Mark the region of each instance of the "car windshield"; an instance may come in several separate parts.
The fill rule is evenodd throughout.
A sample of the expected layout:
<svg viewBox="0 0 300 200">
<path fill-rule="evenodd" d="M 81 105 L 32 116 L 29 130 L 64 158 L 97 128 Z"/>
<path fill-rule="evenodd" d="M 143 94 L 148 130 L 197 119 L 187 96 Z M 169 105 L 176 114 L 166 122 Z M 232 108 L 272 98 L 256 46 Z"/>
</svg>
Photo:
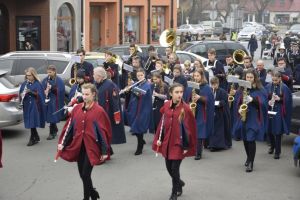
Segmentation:
<svg viewBox="0 0 300 200">
<path fill-rule="evenodd" d="M 244 27 L 246 28 L 242 29 L 242 32 L 254 32 L 255 30 L 255 28 L 253 27 Z"/>
<path fill-rule="evenodd" d="M 184 50 L 193 45 L 194 44 L 188 43 L 184 43 L 180 44 L 180 48 L 179 46 L 180 50 Z"/>
<path fill-rule="evenodd" d="M 291 28 L 291 30 L 299 30 L 300 28 L 300 24 L 295 24 L 297 25 L 293 25 Z"/>
</svg>

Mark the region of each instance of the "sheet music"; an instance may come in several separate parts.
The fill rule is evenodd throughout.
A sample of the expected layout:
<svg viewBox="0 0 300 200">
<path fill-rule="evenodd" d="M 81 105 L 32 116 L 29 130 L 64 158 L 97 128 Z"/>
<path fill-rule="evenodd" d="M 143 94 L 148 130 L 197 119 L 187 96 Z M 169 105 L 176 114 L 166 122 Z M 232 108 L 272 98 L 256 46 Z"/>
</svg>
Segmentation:
<svg viewBox="0 0 300 200">
<path fill-rule="evenodd" d="M 129 72 L 133 72 L 133 67 L 125 63 L 123 63 L 123 69 Z"/>
<path fill-rule="evenodd" d="M 238 83 L 239 79 L 237 76 L 232 75 L 228 75 L 227 77 L 227 81 L 231 83 Z"/>
<path fill-rule="evenodd" d="M 170 85 L 173 85 L 173 79 L 169 78 L 168 76 L 164 76 L 164 81 Z"/>
<path fill-rule="evenodd" d="M 75 63 L 80 63 L 81 61 L 80 60 L 80 56 L 76 55 L 72 55 L 71 60 Z"/>
<path fill-rule="evenodd" d="M 238 80 L 238 82 L 239 86 L 250 89 L 251 87 L 252 89 L 251 82 L 243 80 Z"/>
<path fill-rule="evenodd" d="M 191 81 L 187 81 L 188 85 L 188 87 L 190 87 L 194 89 L 199 89 L 199 84 L 195 82 Z"/>
</svg>

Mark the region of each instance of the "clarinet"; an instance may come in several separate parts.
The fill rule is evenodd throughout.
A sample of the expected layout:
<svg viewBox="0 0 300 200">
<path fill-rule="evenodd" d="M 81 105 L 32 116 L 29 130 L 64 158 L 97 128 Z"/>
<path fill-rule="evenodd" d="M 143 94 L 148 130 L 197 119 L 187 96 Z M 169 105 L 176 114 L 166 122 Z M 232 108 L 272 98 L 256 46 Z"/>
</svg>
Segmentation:
<svg viewBox="0 0 300 200">
<path fill-rule="evenodd" d="M 50 100 L 49 95 L 49 90 L 48 90 L 45 101 L 45 105 L 46 103 L 47 105 Z M 50 83 L 49 84 L 50 80 L 50 76 L 49 75 L 47 79 L 47 83 L 46 90 L 47 88 Z"/>
<path fill-rule="evenodd" d="M 162 119 L 160 130 L 158 141 L 161 143 L 162 138 L 162 134 L 164 123 L 165 114 L 164 116 L 163 114 Z M 156 157 L 158 157 L 158 153 L 159 149 L 160 146 L 157 145 L 156 153 Z"/>
<path fill-rule="evenodd" d="M 21 96 L 21 100 L 19 106 L 20 107 L 24 106 L 23 105 L 23 101 L 26 95 L 26 93 L 28 89 L 27 84 L 28 86 L 29 81 L 27 80 L 26 79 L 26 83 L 24 88 L 20 96 Z"/>
</svg>

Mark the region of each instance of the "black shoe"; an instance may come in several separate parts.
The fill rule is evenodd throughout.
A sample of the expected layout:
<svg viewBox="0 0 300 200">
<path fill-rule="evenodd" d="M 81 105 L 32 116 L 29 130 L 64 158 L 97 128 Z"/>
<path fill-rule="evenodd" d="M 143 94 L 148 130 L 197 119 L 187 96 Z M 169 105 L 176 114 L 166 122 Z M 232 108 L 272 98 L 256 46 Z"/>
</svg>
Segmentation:
<svg viewBox="0 0 300 200">
<path fill-rule="evenodd" d="M 142 153 L 142 149 L 138 148 L 134 154 L 135 155 L 141 155 Z"/>
<path fill-rule="evenodd" d="M 32 146 L 38 143 L 38 141 L 34 140 L 30 140 L 27 145 L 28 146 Z"/>
<path fill-rule="evenodd" d="M 245 164 L 244 165 L 245 167 L 249 167 L 248 166 L 250 162 L 251 161 L 246 160 Z"/>
<path fill-rule="evenodd" d="M 181 180 L 180 181 L 180 185 L 177 192 L 177 196 L 181 196 L 183 192 L 182 188 L 185 186 L 185 182 Z"/>
<path fill-rule="evenodd" d="M 202 157 L 202 155 L 201 154 L 197 154 L 194 159 L 196 160 L 200 160 Z"/>
<path fill-rule="evenodd" d="M 110 154 L 111 156 L 115 153 L 114 152 L 111 146 L 110 147 Z"/>
<path fill-rule="evenodd" d="M 177 200 L 177 195 L 172 193 L 169 199 L 170 200 Z"/>
<path fill-rule="evenodd" d="M 253 170 L 253 162 L 249 162 L 248 166 L 246 168 L 246 172 L 252 172 Z"/>
<path fill-rule="evenodd" d="M 49 134 L 49 137 L 48 135 L 47 140 L 51 140 L 55 138 L 57 136 L 53 134 Z"/>
<path fill-rule="evenodd" d="M 268 151 L 268 154 L 273 154 L 274 152 L 274 148 L 272 148 L 270 147 Z"/>
<path fill-rule="evenodd" d="M 274 159 L 279 159 L 280 158 L 280 154 L 276 154 L 275 152 Z"/>
<path fill-rule="evenodd" d="M 89 195 L 91 195 L 91 199 L 94 200 L 100 199 L 99 193 L 96 191 L 96 188 L 94 188 L 91 190 L 91 194 Z"/>
</svg>

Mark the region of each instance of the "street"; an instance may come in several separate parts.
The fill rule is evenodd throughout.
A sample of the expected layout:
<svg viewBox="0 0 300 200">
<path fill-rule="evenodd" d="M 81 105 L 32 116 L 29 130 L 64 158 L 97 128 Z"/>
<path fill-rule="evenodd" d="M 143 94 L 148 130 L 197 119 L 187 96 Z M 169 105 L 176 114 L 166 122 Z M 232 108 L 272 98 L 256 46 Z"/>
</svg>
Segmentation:
<svg viewBox="0 0 300 200">
<path fill-rule="evenodd" d="M 300 169 L 294 167 L 292 156 L 292 146 L 295 135 L 291 135 L 283 138 L 282 153 L 280 160 L 274 160 L 272 155 L 267 154 L 268 146 L 263 143 L 258 143 L 253 173 L 246 173 L 244 168 L 245 154 L 242 142 L 233 142 L 233 147 L 227 151 L 215 152 L 204 151 L 202 160 L 196 161 L 192 158 L 185 159 L 181 167 L 181 178 L 186 182 L 182 197 L 177 198 L 184 200 L 197 200 L 202 199 L 217 200 L 221 199 L 242 200 L 265 200 L 269 199 L 278 200 L 298 200 L 300 196 L 299 183 Z M 82 183 L 79 177 L 76 163 L 69 163 L 63 160 L 59 159 L 57 163 L 53 162 L 56 151 L 57 139 L 47 142 L 48 129 L 38 129 L 42 142 L 32 147 L 26 147 L 29 137 L 29 131 L 24 129 L 22 124 L 14 127 L 10 127 L 3 130 L 4 143 L 3 152 L 4 169 L 0 169 L 0 200 L 44 200 L 83 199 Z M 147 143 L 141 156 L 133 156 L 136 146 L 136 138 L 127 132 L 127 144 L 113 145 L 114 153 L 111 160 L 100 166 L 94 168 L 92 175 L 94 185 L 100 193 L 101 199 L 114 200 L 167 200 L 171 192 L 171 180 L 165 168 L 164 159 L 160 156 L 155 158 L 155 154 L 151 149 L 153 135 L 147 134 L 146 139 Z M 64 121 L 57 127 L 62 128 Z"/>
</svg>

